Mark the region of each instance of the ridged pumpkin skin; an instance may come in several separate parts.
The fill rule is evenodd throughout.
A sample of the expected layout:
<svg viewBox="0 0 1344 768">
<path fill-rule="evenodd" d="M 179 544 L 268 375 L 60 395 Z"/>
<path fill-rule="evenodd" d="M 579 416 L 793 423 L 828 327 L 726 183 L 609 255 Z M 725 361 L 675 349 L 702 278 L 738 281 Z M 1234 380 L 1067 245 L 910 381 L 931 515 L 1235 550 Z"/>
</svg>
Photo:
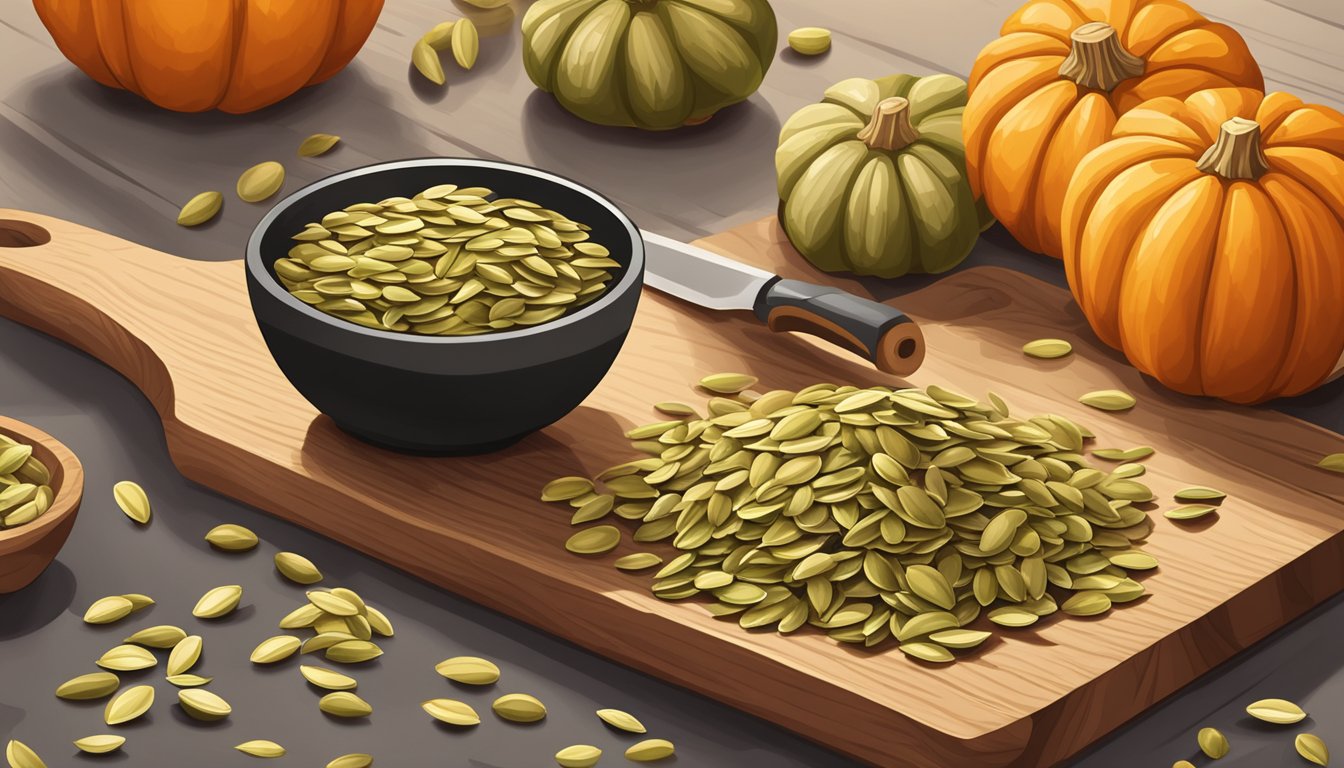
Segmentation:
<svg viewBox="0 0 1344 768">
<path fill-rule="evenodd" d="M 966 177 L 961 134 L 962 115 L 966 102 L 966 82 L 949 75 L 895 75 L 875 81 L 858 78 L 843 81 L 828 89 L 821 103 L 806 106 L 792 116 L 782 128 L 776 158 L 781 224 L 790 241 L 812 264 L 825 271 L 844 271 L 890 278 L 910 273 L 938 273 L 953 268 L 969 254 L 983 228 L 993 221 L 978 204 Z"/>
<path fill-rule="evenodd" d="M 343 69 L 363 46 L 380 13 L 384 0 L 82 0 L 33 0 L 36 11 L 64 56 L 101 85 L 132 91 L 162 108 L 183 112 L 215 110 L 243 114 L 276 103 L 304 87 L 325 81 Z"/>
<path fill-rule="evenodd" d="M 774 13 L 767 0 L 541 0 L 530 7 L 522 21 L 524 65 L 529 76 L 540 89 L 552 93 L 566 110 L 591 123 L 662 131 L 705 120 L 720 109 L 745 100 L 757 90 L 772 62 L 777 44 L 777 27 Z"/>
<path fill-rule="evenodd" d="M 1306 392 L 1329 379 L 1344 351 L 1344 114 L 1285 94 L 1230 88 L 1197 92 L 1186 99 L 1160 98 L 1144 103 L 1117 120 L 1113 139 L 1086 157 L 1068 189 L 1065 207 L 1065 266 L 1072 293 L 1101 340 L 1121 350 L 1136 367 L 1179 392 L 1250 404 Z"/>
<path fill-rule="evenodd" d="M 1001 37 L 983 48 L 973 68 L 964 126 L 968 169 L 974 190 L 983 195 L 992 213 L 1025 248 L 1059 258 L 1063 252 L 1060 220 L 1065 190 L 1081 158 L 1108 138 L 1118 116 L 1145 100 L 1161 96 L 1184 97 L 1198 90 L 1231 86 L 1263 89 L 1263 78 L 1243 39 L 1233 28 L 1210 21 L 1179 0 L 1031 0 L 1005 22 Z"/>
</svg>

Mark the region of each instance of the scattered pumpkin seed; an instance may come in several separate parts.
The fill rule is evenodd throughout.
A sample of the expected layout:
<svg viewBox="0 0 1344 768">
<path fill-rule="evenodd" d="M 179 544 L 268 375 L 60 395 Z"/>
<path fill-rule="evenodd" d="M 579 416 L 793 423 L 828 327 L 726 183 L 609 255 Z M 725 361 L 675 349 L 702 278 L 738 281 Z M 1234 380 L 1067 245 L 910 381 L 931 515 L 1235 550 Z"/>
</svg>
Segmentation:
<svg viewBox="0 0 1344 768">
<path fill-rule="evenodd" d="M 1102 460 L 1121 462 L 1135 462 L 1155 454 L 1155 450 L 1149 446 L 1139 446 L 1128 449 L 1094 449 L 1091 454 Z"/>
<path fill-rule="evenodd" d="M 630 571 L 642 570 L 659 565 L 663 562 L 661 557 L 652 553 L 634 553 L 617 559 L 613 564 L 618 569 Z"/>
<path fill-rule="evenodd" d="M 104 718 L 106 725 L 117 725 L 131 721 L 145 714 L 153 705 L 155 694 L 153 687 L 146 685 L 139 685 L 124 690 L 108 702 L 105 708 Z"/>
<path fill-rule="evenodd" d="M 257 546 L 259 542 L 257 535 L 245 527 L 234 524 L 223 524 L 212 529 L 205 535 L 205 540 L 214 547 L 228 552 L 240 552 L 249 550 Z"/>
<path fill-rule="evenodd" d="M 566 549 L 575 554 L 590 555 L 602 554 L 610 551 L 619 545 L 621 538 L 620 530 L 614 526 L 608 525 L 601 525 L 582 530 L 572 535 L 565 544 Z"/>
<path fill-rule="evenodd" d="M 35 752 L 25 744 L 17 740 L 10 740 L 6 748 L 6 758 L 11 768 L 47 768 L 47 766 Z"/>
<path fill-rule="evenodd" d="M 1046 338 L 1032 341 L 1024 345 L 1022 349 L 1026 355 L 1041 359 L 1056 359 L 1069 355 L 1072 351 L 1072 346 L 1067 340 Z"/>
<path fill-rule="evenodd" d="M 177 223 L 184 227 L 195 227 L 203 224 L 213 219 L 221 210 L 223 202 L 223 195 L 217 191 L 205 191 L 194 196 L 181 208 L 177 218 Z"/>
<path fill-rule="evenodd" d="M 248 169 L 241 174 L 236 186 L 236 191 L 239 198 L 246 202 L 252 203 L 261 202 L 277 193 L 283 185 L 285 178 L 285 169 L 281 163 L 273 161 L 267 161 L 258 164 Z"/>
<path fill-rule="evenodd" d="M 266 740 L 251 740 L 238 745 L 234 748 L 238 751 L 251 756 L 261 758 L 274 758 L 283 757 L 286 753 L 286 749 L 274 741 Z"/>
<path fill-rule="evenodd" d="M 284 577 L 293 582 L 303 585 L 310 585 L 321 581 L 323 576 L 316 566 L 307 558 L 291 552 L 281 552 L 276 554 L 274 560 L 276 568 Z"/>
<path fill-rule="evenodd" d="M 1163 513 L 1165 517 L 1175 520 L 1192 520 L 1201 518 L 1218 511 L 1218 507 L 1208 504 L 1184 504 L 1168 510 Z"/>
<path fill-rule="evenodd" d="M 303 644 L 299 638 L 287 635 L 279 635 L 264 640 L 251 652 L 250 661 L 259 664 L 273 664 L 288 658 L 298 651 Z"/>
<path fill-rule="evenodd" d="M 1296 735 L 1294 743 L 1295 749 L 1303 759 L 1320 766 L 1327 766 L 1329 757 L 1328 747 L 1320 737 L 1310 733 L 1305 733 Z"/>
<path fill-rule="evenodd" d="M 354 664 L 370 661 L 383 655 L 383 651 L 373 642 L 360 640 L 342 642 L 332 646 L 325 651 L 324 655 L 326 659 L 337 663 Z"/>
<path fill-rule="evenodd" d="M 639 720 L 629 713 L 615 709 L 600 709 L 595 712 L 601 720 L 611 726 L 623 731 L 640 734 L 646 733 L 647 729 Z"/>
<path fill-rule="evenodd" d="M 357 718 L 366 717 L 372 714 L 373 710 L 370 704 L 355 694 L 348 691 L 338 691 L 323 696 L 319 702 L 319 709 L 324 712 L 333 716 L 345 718 Z"/>
<path fill-rule="evenodd" d="M 489 685 L 498 681 L 500 677 L 500 670 L 496 664 L 483 658 L 467 656 L 448 658 L 436 665 L 436 670 L 441 676 L 459 683 L 471 685 Z"/>
<path fill-rule="evenodd" d="M 124 745 L 126 741 L 125 737 L 114 735 L 94 735 L 74 740 L 73 744 L 82 752 L 90 754 L 107 754 L 115 751 Z"/>
<path fill-rule="evenodd" d="M 471 706 L 463 702 L 452 699 L 441 698 L 426 701 L 421 704 L 423 710 L 437 720 L 454 726 L 473 726 L 480 723 L 480 717 Z"/>
<path fill-rule="evenodd" d="M 139 630 L 123 640 L 124 643 L 133 644 L 160 649 L 171 649 L 187 636 L 185 631 L 178 627 L 170 625 L 159 625 Z"/>
<path fill-rule="evenodd" d="M 238 585 L 228 585 L 210 589 L 198 602 L 192 611 L 192 615 L 198 618 L 209 619 L 221 618 L 231 613 L 239 606 L 243 593 L 243 588 Z"/>
<path fill-rule="evenodd" d="M 1187 760 L 1179 760 L 1173 763 L 1172 768 L 1197 768 L 1194 764 Z"/>
<path fill-rule="evenodd" d="M 372 606 L 367 606 L 367 621 L 369 622 L 372 632 L 384 637 L 394 637 L 394 627 L 388 618 L 378 609 Z"/>
<path fill-rule="evenodd" d="M 1224 757 L 1230 752 L 1230 745 L 1224 734 L 1214 727 L 1204 727 L 1197 733 L 1197 742 L 1200 749 L 1206 756 L 1216 760 Z"/>
<path fill-rule="evenodd" d="M 202 721 L 214 721 L 226 718 L 231 714 L 232 708 L 223 698 L 212 692 L 201 688 L 189 688 L 178 691 L 179 704 L 190 717 Z"/>
<path fill-rule="evenodd" d="M 470 19 L 464 18 L 456 21 L 451 31 L 451 49 L 456 62 L 464 69 L 470 70 L 474 65 L 478 57 L 479 51 L 479 33 L 474 23 Z"/>
<path fill-rule="evenodd" d="M 1323 457 L 1317 464 L 1318 467 L 1334 472 L 1344 473 L 1344 453 L 1335 453 Z"/>
<path fill-rule="evenodd" d="M 831 47 L 831 34 L 829 30 L 818 27 L 801 27 L 790 32 L 787 38 L 788 44 L 792 50 L 802 55 L 814 56 L 826 52 Z"/>
<path fill-rule="evenodd" d="M 307 665 L 302 665 L 300 669 L 301 675 L 310 683 L 317 687 L 334 691 L 352 690 L 357 687 L 357 681 L 352 677 L 322 667 Z"/>
<path fill-rule="evenodd" d="M 133 645 L 120 645 L 108 651 L 94 663 L 107 670 L 120 671 L 135 671 L 154 667 L 157 661 L 153 654 L 141 647 Z"/>
<path fill-rule="evenodd" d="M 436 51 L 440 51 L 448 50 L 451 46 L 451 32 L 454 22 L 450 20 L 439 23 L 428 32 L 423 35 L 420 41 L 429 46 Z"/>
<path fill-rule="evenodd" d="M 592 492 L 594 486 L 591 480 L 580 477 L 571 476 L 558 478 L 546 484 L 541 493 L 542 500 L 550 502 L 571 500 Z"/>
<path fill-rule="evenodd" d="M 720 373 L 707 376 L 700 380 L 699 385 L 703 388 L 712 392 L 727 395 L 739 393 L 755 385 L 759 381 L 756 377 L 744 374 L 732 373 Z"/>
<path fill-rule="evenodd" d="M 513 722 L 524 723 L 530 723 L 540 721 L 546 717 L 547 710 L 540 700 L 528 694 L 514 693 L 501 696 L 493 702 L 492 709 L 499 717 Z"/>
<path fill-rule="evenodd" d="M 142 487 L 131 481 L 122 481 L 115 484 L 114 489 L 114 498 L 118 506 L 128 518 L 144 526 L 150 522 L 152 514 L 150 503 L 146 494 Z"/>
<path fill-rule="evenodd" d="M 665 759 L 675 754 L 675 748 L 672 742 L 664 739 L 648 739 L 637 743 L 629 747 L 625 753 L 626 759 L 637 762 L 650 762 Z"/>
<path fill-rule="evenodd" d="M 1256 701 L 1246 707 L 1247 713 L 1258 720 L 1278 724 L 1293 724 L 1305 719 L 1306 713 L 1295 703 L 1282 699 L 1269 698 Z"/>
<path fill-rule="evenodd" d="M 597 764 L 603 751 L 595 746 L 587 745 L 573 745 L 556 752 L 555 759 L 557 764 L 563 768 L 591 768 Z"/>
<path fill-rule="evenodd" d="M 193 674 L 168 675 L 165 680 L 176 687 L 183 688 L 200 687 L 208 684 L 214 680 L 210 677 L 205 677 Z"/>
<path fill-rule="evenodd" d="M 179 642 L 171 651 L 167 662 L 166 671 L 169 676 L 184 674 L 190 670 L 199 660 L 203 647 L 203 638 L 198 635 L 191 635 Z"/>
<path fill-rule="evenodd" d="M 364 753 L 352 753 L 340 756 L 327 763 L 326 768 L 368 768 L 373 765 L 374 760 L 371 755 Z"/>
<path fill-rule="evenodd" d="M 412 54 L 412 63 L 421 75 L 433 83 L 441 86 L 445 84 L 446 79 L 438 51 L 422 38 L 414 44 Z M 448 33 L 451 35 L 451 28 Z"/>
<path fill-rule="evenodd" d="M 1135 406 L 1137 400 L 1130 394 L 1120 390 L 1110 389 L 1090 392 L 1080 397 L 1079 402 L 1097 409 L 1107 411 L 1125 411 Z"/>
<path fill-rule="evenodd" d="M 315 157 L 323 155 L 335 147 L 341 140 L 339 136 L 322 133 L 315 133 L 304 139 L 298 149 L 298 155 L 305 157 Z"/>
<path fill-rule="evenodd" d="M 84 622 L 90 624 L 110 624 L 128 616 L 133 611 L 134 607 L 131 601 L 121 596 L 109 596 L 97 600 L 89 606 L 83 618 Z"/>
<path fill-rule="evenodd" d="M 118 676 L 109 672 L 97 672 L 78 676 L 61 684 L 56 690 L 55 695 L 60 698 L 68 700 L 96 700 L 110 695 L 116 691 L 120 684 Z"/>
<path fill-rule="evenodd" d="M 1226 494 L 1216 489 L 1199 486 L 1193 486 L 1184 488 L 1177 492 L 1174 497 L 1177 501 L 1184 502 L 1205 502 L 1217 504 L 1226 498 Z"/>
<path fill-rule="evenodd" d="M 120 596 L 131 602 L 133 611 L 137 611 L 155 604 L 155 601 L 147 595 L 135 593 L 127 593 Z"/>
</svg>

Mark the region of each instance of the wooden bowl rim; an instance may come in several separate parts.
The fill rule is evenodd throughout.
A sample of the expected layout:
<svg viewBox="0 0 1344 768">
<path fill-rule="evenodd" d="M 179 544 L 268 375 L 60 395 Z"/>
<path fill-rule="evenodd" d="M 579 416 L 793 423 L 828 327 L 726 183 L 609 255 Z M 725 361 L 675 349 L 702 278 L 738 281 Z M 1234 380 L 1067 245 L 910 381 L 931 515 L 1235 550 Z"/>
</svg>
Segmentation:
<svg viewBox="0 0 1344 768">
<path fill-rule="evenodd" d="M 0 433 L 33 447 L 34 453 L 48 468 L 52 475 L 51 485 L 54 495 L 52 507 L 35 521 L 12 529 L 0 530 L 0 544 L 30 539 L 25 545 L 39 540 L 76 512 L 81 502 L 84 482 L 84 471 L 81 463 L 70 449 L 51 435 L 29 424 L 5 417 L 0 415 Z"/>
</svg>

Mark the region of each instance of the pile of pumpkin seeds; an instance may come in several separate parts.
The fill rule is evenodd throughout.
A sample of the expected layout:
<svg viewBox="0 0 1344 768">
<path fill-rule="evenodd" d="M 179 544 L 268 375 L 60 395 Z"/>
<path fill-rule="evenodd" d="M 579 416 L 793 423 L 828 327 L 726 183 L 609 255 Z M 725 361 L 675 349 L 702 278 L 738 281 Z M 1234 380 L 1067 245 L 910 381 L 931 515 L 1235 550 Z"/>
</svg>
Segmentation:
<svg viewBox="0 0 1344 768">
<path fill-rule="evenodd" d="M 50 487 L 51 475 L 45 464 L 35 457 L 31 446 L 19 442 L 0 432 L 0 530 L 12 529 L 35 521 L 49 510 L 55 498 L 54 490 Z"/>
<path fill-rule="evenodd" d="M 412 63 L 425 78 L 437 85 L 445 85 L 446 78 L 439 55 L 444 50 L 451 51 L 455 61 L 462 69 L 469 70 L 475 65 L 479 52 L 479 31 L 470 19 L 442 22 L 423 35 L 414 45 L 412 51 Z"/>
<path fill-rule="evenodd" d="M 425 190 L 412 198 L 394 197 L 375 203 L 354 204 L 310 224 L 293 238 L 300 242 L 274 264 L 277 278 L 297 298 L 331 315 L 371 328 L 428 335 L 468 335 L 543 324 L 600 297 L 619 264 L 604 246 L 589 241 L 589 227 L 529 201 L 512 198 L 495 198 L 491 189 L 443 184 Z"/>
<path fill-rule="evenodd" d="M 773 628 L 785 634 L 810 624 L 842 642 L 878 646 L 893 637 L 903 652 L 928 662 L 952 662 L 953 651 L 978 646 L 992 635 L 970 627 L 982 613 L 1000 627 L 1025 627 L 1057 611 L 1078 616 L 1095 616 L 1145 593 L 1130 572 L 1153 570 L 1158 562 L 1139 547 L 1152 528 L 1147 514 L 1136 505 L 1154 499 L 1148 487 L 1134 478 L 1144 470 L 1134 463 L 1111 473 L 1091 466 L 1082 453 L 1091 433 L 1062 416 L 1015 417 L 996 395 L 987 403 L 935 386 L 925 390 L 819 384 L 797 391 L 748 392 L 757 380 L 740 374 L 716 374 L 699 383 L 713 394 L 704 416 L 680 402 L 657 405 L 671 419 L 635 428 L 626 434 L 647 457 L 609 468 L 595 478 L 565 477 L 546 485 L 542 500 L 569 503 L 577 526 L 614 515 L 637 524 L 632 537 L 637 543 L 668 542 L 680 553 L 665 564 L 653 552 L 622 556 L 615 565 L 630 570 L 663 566 L 653 575 L 652 592 L 665 600 L 708 597 L 710 614 L 734 618 L 745 628 Z M 579 530 L 566 545 L 574 553 L 592 555 L 614 550 L 623 536 L 616 525 L 599 525 Z"/>
</svg>

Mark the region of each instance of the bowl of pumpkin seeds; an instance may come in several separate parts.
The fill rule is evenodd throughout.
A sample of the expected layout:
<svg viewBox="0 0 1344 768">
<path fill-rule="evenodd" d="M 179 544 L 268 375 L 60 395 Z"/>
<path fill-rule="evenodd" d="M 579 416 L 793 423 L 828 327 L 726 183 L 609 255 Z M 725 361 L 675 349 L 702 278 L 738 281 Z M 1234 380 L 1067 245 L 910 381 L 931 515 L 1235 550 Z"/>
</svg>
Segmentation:
<svg viewBox="0 0 1344 768">
<path fill-rule="evenodd" d="M 68 448 L 45 432 L 16 420 L 0 417 L 0 594 L 15 592 L 31 584 L 48 567 L 64 544 L 73 526 L 82 497 L 83 471 L 80 462 Z"/>
<path fill-rule="evenodd" d="M 305 187 L 279 203 L 260 221 L 247 246 L 246 269 L 250 298 L 262 335 L 279 367 L 296 389 L 340 428 L 368 442 L 398 450 L 431 454 L 479 453 L 504 447 L 566 415 L 594 389 L 615 359 L 632 323 L 643 279 L 644 249 L 636 227 L 613 203 L 574 181 L 526 166 L 472 159 L 428 158 L 379 164 L 340 173 Z"/>
</svg>

